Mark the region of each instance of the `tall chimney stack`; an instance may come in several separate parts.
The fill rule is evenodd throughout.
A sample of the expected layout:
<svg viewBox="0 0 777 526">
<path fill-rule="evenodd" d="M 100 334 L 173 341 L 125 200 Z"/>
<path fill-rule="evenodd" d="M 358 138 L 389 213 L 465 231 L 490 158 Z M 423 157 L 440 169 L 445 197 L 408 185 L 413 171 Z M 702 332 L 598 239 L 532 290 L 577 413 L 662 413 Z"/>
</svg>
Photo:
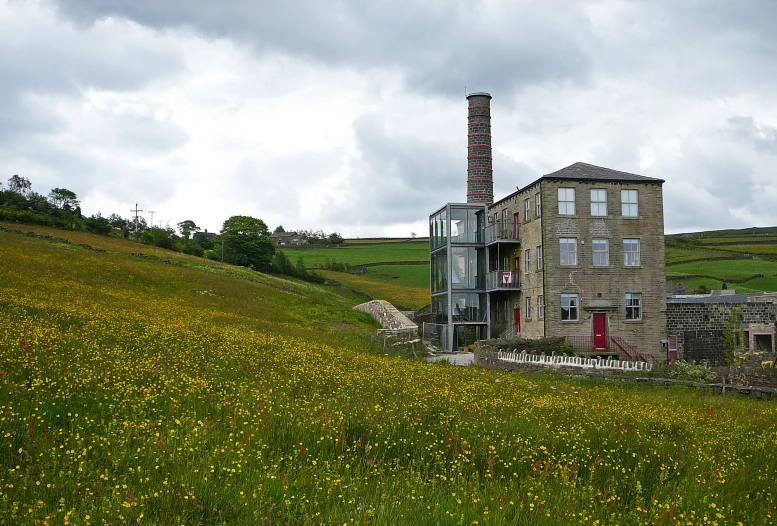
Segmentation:
<svg viewBox="0 0 777 526">
<path fill-rule="evenodd" d="M 474 203 L 493 204 L 493 182 L 490 103 L 492 96 L 488 93 L 476 92 L 468 95 L 468 168 L 467 191 L 467 203 Z"/>
</svg>

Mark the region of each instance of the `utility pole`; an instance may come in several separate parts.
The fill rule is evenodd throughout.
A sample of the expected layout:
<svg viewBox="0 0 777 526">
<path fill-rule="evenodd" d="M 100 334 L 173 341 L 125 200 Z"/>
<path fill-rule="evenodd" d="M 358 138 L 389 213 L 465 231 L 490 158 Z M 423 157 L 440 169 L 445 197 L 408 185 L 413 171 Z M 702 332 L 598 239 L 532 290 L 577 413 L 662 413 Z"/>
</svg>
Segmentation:
<svg viewBox="0 0 777 526">
<path fill-rule="evenodd" d="M 157 211 L 148 211 L 151 215 L 151 219 L 150 223 L 152 227 L 154 226 L 154 222 L 153 217 L 156 212 Z"/>
<path fill-rule="evenodd" d="M 136 235 L 137 234 L 138 228 L 138 212 L 142 212 L 144 210 L 138 209 L 138 204 L 137 201 L 134 210 L 129 211 L 134 213 L 134 217 L 135 229 L 134 231 Z"/>
</svg>

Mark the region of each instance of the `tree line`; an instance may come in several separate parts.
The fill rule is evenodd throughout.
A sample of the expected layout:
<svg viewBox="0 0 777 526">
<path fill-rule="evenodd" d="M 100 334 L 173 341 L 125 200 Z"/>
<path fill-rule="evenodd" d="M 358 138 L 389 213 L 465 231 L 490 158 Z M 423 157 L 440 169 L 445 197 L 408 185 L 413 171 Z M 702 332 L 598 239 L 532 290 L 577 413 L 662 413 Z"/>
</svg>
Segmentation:
<svg viewBox="0 0 777 526">
<path fill-rule="evenodd" d="M 32 190 L 32 183 L 25 177 L 13 174 L 5 188 L 0 182 L 0 221 L 41 225 L 133 239 L 141 243 L 249 268 L 259 271 L 293 276 L 310 282 L 323 282 L 324 278 L 318 274 L 307 270 L 301 256 L 294 265 L 282 251 L 277 251 L 267 226 L 261 219 L 242 215 L 231 216 L 223 224 L 219 234 L 205 232 L 192 220 L 187 219 L 176 224 L 177 228 L 149 226 L 142 217 L 128 219 L 114 213 L 104 218 L 99 212 L 87 217 L 82 214 L 77 193 L 64 188 L 54 188 L 46 197 Z M 333 234 L 341 240 L 339 234 Z"/>
</svg>

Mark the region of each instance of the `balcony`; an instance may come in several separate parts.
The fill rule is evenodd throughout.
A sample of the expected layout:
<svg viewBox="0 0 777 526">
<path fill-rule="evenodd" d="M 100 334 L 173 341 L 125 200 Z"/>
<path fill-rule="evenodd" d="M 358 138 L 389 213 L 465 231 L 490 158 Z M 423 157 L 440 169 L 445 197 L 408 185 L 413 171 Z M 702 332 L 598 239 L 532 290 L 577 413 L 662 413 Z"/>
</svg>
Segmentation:
<svg viewBox="0 0 777 526">
<path fill-rule="evenodd" d="M 501 223 L 497 222 L 486 226 L 485 231 L 485 241 L 486 245 L 497 243 L 520 243 L 520 225 L 511 223 Z"/>
<path fill-rule="evenodd" d="M 498 271 L 487 272 L 486 277 L 486 291 L 505 290 L 511 290 L 515 291 L 520 290 L 521 286 L 520 279 L 520 273 L 517 271 Z"/>
</svg>

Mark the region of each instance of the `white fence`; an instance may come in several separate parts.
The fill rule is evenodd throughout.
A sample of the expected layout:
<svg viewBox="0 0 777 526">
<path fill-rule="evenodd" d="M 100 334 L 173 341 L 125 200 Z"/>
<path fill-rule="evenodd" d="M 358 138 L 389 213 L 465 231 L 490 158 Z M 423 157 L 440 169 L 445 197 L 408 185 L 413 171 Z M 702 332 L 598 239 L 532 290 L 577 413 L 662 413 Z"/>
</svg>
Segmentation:
<svg viewBox="0 0 777 526">
<path fill-rule="evenodd" d="M 652 371 L 652 364 L 645 362 L 637 362 L 595 358 L 584 358 L 571 356 L 541 355 L 535 355 L 529 354 L 524 351 L 520 353 L 514 352 L 506 352 L 500 351 L 497 358 L 501 361 L 522 364 L 528 364 L 541 366 L 558 367 L 575 367 L 587 369 L 602 369 L 628 371 Z"/>
</svg>

